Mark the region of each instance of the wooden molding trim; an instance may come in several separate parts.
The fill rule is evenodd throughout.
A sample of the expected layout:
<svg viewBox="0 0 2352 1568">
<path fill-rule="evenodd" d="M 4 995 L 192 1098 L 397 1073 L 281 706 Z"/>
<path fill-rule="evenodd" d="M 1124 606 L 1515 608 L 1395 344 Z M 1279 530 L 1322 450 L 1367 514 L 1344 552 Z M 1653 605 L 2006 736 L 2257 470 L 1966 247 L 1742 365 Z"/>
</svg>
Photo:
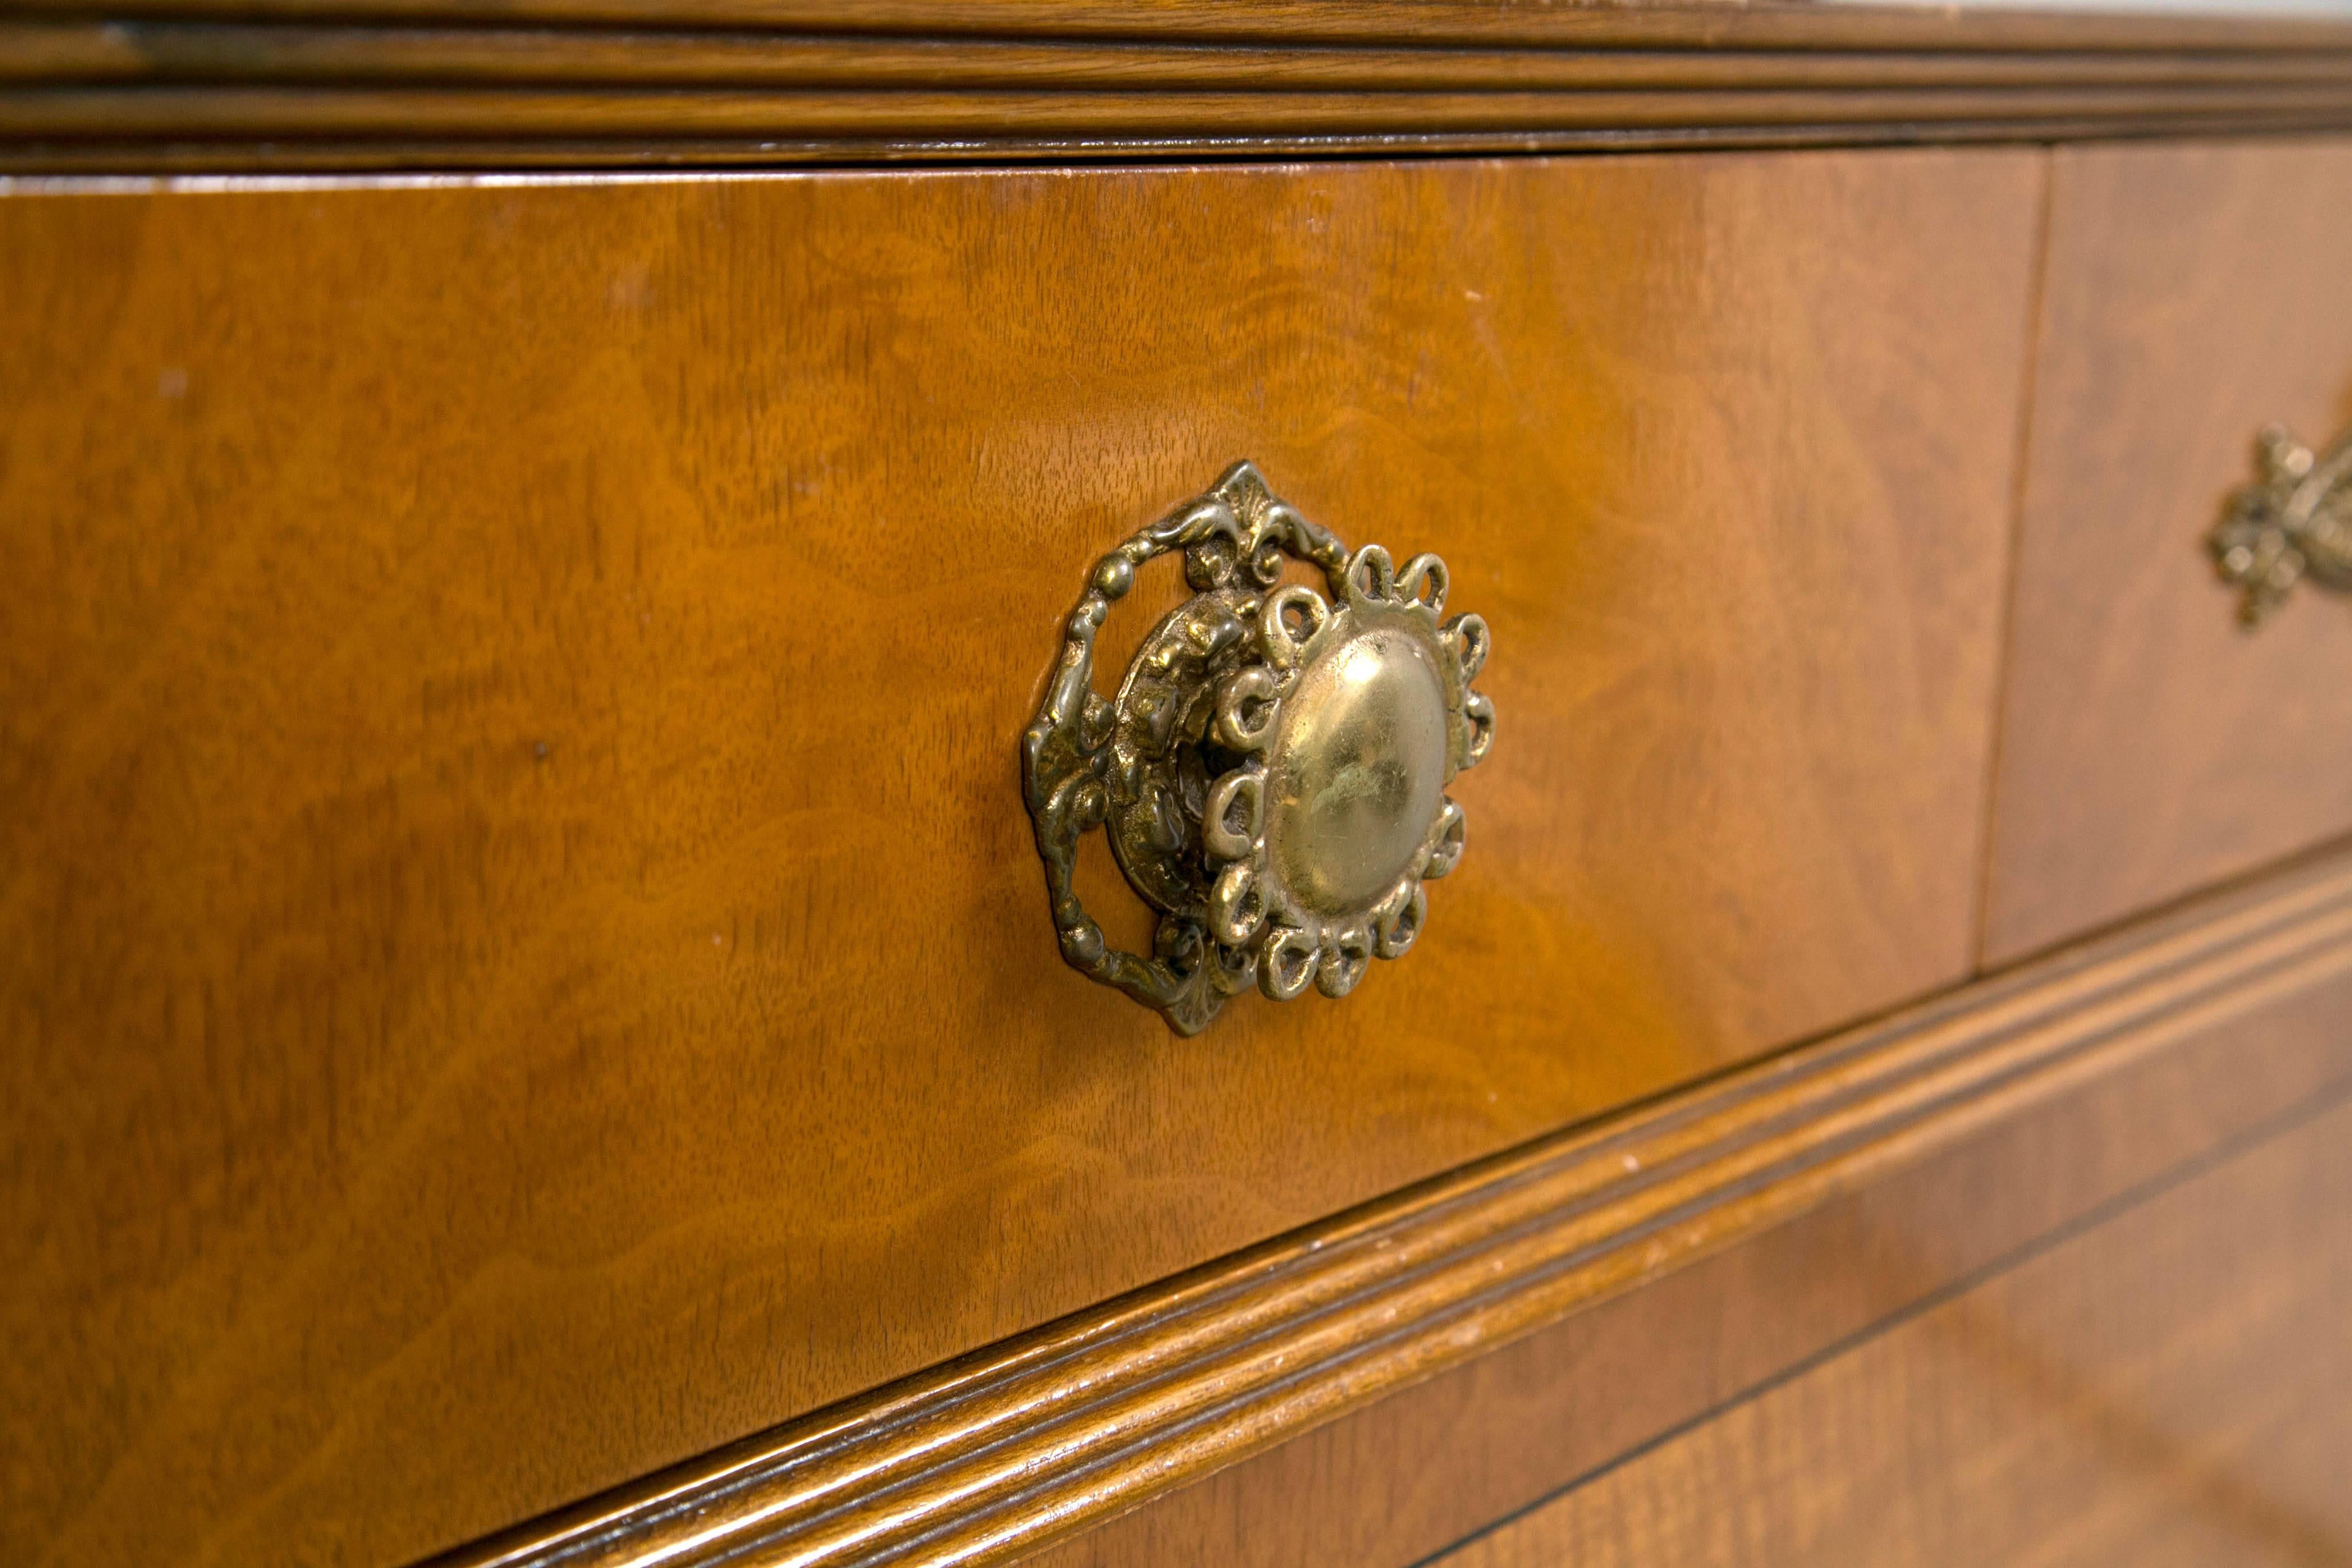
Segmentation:
<svg viewBox="0 0 2352 1568">
<path fill-rule="evenodd" d="M 1637 0 L 1612 5 L 1560 5 L 1558 0 L 138 0 L 122 14 L 154 18 L 368 22 L 415 26 L 483 22 L 687 29 L 754 28 L 831 36 L 980 37 L 1461 46 L 1713 47 L 1738 44 L 1787 48 L 2177 48 L 2259 52 L 2288 43 L 2342 46 L 2346 25 L 2329 16 L 2150 10 L 2137 13 L 2059 3 L 2041 11 L 2005 5 L 1807 4 L 1800 0 Z M 10 9 L 26 16 L 89 16 L 89 0 L 14 0 Z"/>
<path fill-rule="evenodd" d="M 427 5 L 149 4 L 134 17 L 89 17 L 32 0 L 0 26 L 0 166 L 23 172 L 929 162 L 1575 150 L 1587 147 L 1813 144 L 2315 131 L 2352 127 L 2352 18 L 2252 20 L 1838 6 L 1528 8 L 1452 0 L 1365 5 L 1164 5 L 1116 14 L 1093 5 L 1037 0 L 975 8 L 903 4 L 857 16 L 860 34 L 839 32 L 839 10 L 796 4 L 509 3 L 487 26 Z"/>
<path fill-rule="evenodd" d="M 440 1568 L 537 1568 L 699 1563 L 998 1563 L 1045 1545 L 1750 1237 L 2162 1051 L 2183 1035 L 2352 968 L 2352 853 L 2340 852 L 2235 894 L 2053 958 L 1886 1022 L 1853 1031 L 1439 1179 L 720 1451 L 439 1560 Z"/>
</svg>

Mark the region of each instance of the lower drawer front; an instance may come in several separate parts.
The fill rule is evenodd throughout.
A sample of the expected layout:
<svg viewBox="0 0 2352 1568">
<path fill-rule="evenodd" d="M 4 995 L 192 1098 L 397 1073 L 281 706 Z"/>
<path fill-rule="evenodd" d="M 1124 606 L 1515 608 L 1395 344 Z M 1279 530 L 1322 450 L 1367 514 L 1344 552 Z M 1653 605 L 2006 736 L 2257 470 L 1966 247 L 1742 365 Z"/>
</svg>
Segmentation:
<svg viewBox="0 0 2352 1568">
<path fill-rule="evenodd" d="M 1992 1563 L 2090 1568 L 2119 1563 L 2243 1564 L 2343 1562 L 2352 1538 L 2352 1496 L 2344 1485 L 2344 1457 L 2352 1436 L 2352 1321 L 2342 1306 L 2352 1275 L 2352 1237 L 2340 1220 L 2352 1204 L 2352 1108 L 2338 1106 L 1972 1286 L 1884 1326 L 1837 1355 L 1750 1395 L 1433 1562 L 1433 1568 L 1641 1568 L 1659 1563 L 1785 1568 Z"/>
<path fill-rule="evenodd" d="M 2352 145 L 2086 148 L 2055 153 L 2043 321 L 2023 503 L 1987 924 L 1988 956 L 2008 960 L 2352 829 L 2352 606 L 2308 574 L 2256 627 L 2243 624 L 2244 592 L 2220 582 L 2205 546 L 2232 492 L 2256 480 L 2256 434 L 2277 424 L 2320 450 L 2352 431 L 2352 207 L 2336 197 L 2352 180 Z M 2352 483 L 2338 508 L 2352 528 Z"/>
<path fill-rule="evenodd" d="M 2031 153 L 1964 153 L 11 195 L 0 201 L 0 282 L 15 346 L 1 366 L 0 773 L 20 808 L 0 821 L 0 1072 L 20 1123 L 10 1159 L 5 1405 L 45 1414 L 12 1458 L 11 1540 L 56 1562 L 397 1560 L 463 1539 L 1575 1118 L 1959 978 L 1968 967 L 2040 164 Z M 1458 786 L 1470 842 L 1415 951 L 1339 1003 L 1243 998 L 1193 1040 L 1061 964 L 1017 784 L 1016 746 L 1087 567 L 1102 550 L 1242 457 L 1343 538 L 1446 556 L 1454 605 L 1489 622 L 1496 748 Z"/>
</svg>

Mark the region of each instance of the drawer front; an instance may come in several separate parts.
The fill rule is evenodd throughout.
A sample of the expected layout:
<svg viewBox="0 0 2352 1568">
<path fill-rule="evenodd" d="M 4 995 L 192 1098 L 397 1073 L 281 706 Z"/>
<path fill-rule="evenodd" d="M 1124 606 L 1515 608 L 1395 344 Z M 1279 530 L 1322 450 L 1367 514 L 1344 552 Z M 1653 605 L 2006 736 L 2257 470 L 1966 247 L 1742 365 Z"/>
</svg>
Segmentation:
<svg viewBox="0 0 2352 1568">
<path fill-rule="evenodd" d="M 2068 150 L 2055 155 L 2043 320 L 2023 505 L 1988 910 L 1988 956 L 2008 959 L 2352 829 L 2352 607 L 2315 582 L 2302 583 L 2256 627 L 2241 621 L 2242 595 L 2218 580 L 2205 544 L 2232 491 L 2255 479 L 2255 434 L 2273 423 L 2322 447 L 2352 427 L 2352 211 L 2337 196 L 2352 180 L 2352 146 L 2313 145 Z"/>
<path fill-rule="evenodd" d="M 2340 1102 L 2232 1159 L 2180 1173 L 2111 1219 L 2052 1237 L 1988 1277 L 1952 1290 L 1607 1467 L 1583 1484 L 1431 1561 L 1431 1568 L 1872 1568 L 1890 1563 L 2104 1568 L 2119 1563 L 2233 1563 L 2342 1561 L 2352 1521 L 2342 1458 L 2352 1442 L 2352 1342 L 2342 1294 L 2352 1277 L 2352 1240 L 2340 1218 L 2352 1205 L 2352 1110 Z M 2212 1488 L 2242 1483 L 2246 1506 L 2218 1505 Z M 2336 1017 L 2352 999 L 2337 988 Z"/>
<path fill-rule="evenodd" d="M 0 289 L 16 345 L 0 372 L 4 657 L 0 941 L 13 1151 L 7 1407 L 42 1410 L 8 1529 L 59 1562 L 396 1560 L 472 1535 L 1549 1128 L 1959 978 L 1969 965 L 2040 167 L 2032 153 L 1969 153 L 17 195 L 0 201 Z M 1446 556 L 1454 605 L 1492 626 L 1493 755 L 1456 787 L 1471 833 L 1418 948 L 1340 1002 L 1241 999 L 1192 1040 L 1059 961 L 1015 757 L 1082 575 L 1099 552 L 1241 458 L 1343 538 Z M 1118 608 L 1128 647 L 1174 583 L 1157 579 Z"/>
</svg>

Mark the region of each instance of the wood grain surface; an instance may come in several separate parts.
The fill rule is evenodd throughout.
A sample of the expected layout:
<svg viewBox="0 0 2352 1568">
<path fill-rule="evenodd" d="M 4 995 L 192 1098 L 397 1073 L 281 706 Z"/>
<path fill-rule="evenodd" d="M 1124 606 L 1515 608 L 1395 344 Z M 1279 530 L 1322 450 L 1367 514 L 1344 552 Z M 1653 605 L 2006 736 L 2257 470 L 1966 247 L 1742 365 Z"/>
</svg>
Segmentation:
<svg viewBox="0 0 2352 1568">
<path fill-rule="evenodd" d="M 2352 860 L 2336 860 L 2258 894 L 1827 1043 L 1294 1234 L 1262 1248 L 504 1536 L 435 1568 L 673 1568 L 723 1563 L 996 1563 L 1448 1369 L 1464 1367 L 1551 1321 L 1621 1301 L 1658 1328 L 1693 1326 L 1664 1279 L 1729 1250 L 1778 1251 L 1785 1230 L 1859 1198 L 1898 1225 L 1836 1267 L 1753 1277 L 1718 1308 L 1748 1321 L 1744 1352 L 1820 1331 L 1823 1306 L 1895 1309 L 1948 1281 L 1958 1262 L 2017 1243 L 2212 1147 L 2352 1089 L 2352 1043 L 2332 1026 L 2352 998 Z M 1732 1358 L 1672 1355 L 1584 1394 L 1583 1435 L 1653 1416 L 1698 1373 Z M 1426 1469 L 1398 1449 L 1344 1506 L 1377 1517 L 1418 1493 L 1485 1490 L 1474 1437 Z M 1392 1541 L 1368 1551 L 1359 1528 L 1321 1529 L 1312 1486 L 1234 1532 L 1312 1541 L 1302 1561 L 1399 1562 Z M 1132 1532 L 1108 1532 L 1111 1562 L 1262 1561 L 1262 1547 L 1203 1542 L 1136 1552 Z M 1499 1426 L 1525 1422 L 1529 1387 L 1559 1398 L 1570 1374 L 1556 1362 L 1479 1415 Z M 1919 1191 L 1954 1192 L 1962 1160 L 1973 1206 L 1959 1225 L 1931 1225 Z M 2066 1133 L 2117 1132 L 2085 1154 L 2057 1145 Z M 2208 1094 L 2191 1121 L 2179 1116 L 2187 1086 Z"/>
<path fill-rule="evenodd" d="M 1464 3 L 1105 6 L 1060 1 L 982 6 L 697 4 L 315 6 L 167 5 L 121 17 L 47 14 L 37 4 L 0 21 L 0 171 L 56 172 L 1147 159 L 1422 152 L 2011 140 L 2352 129 L 2352 20 L 2212 18 L 1818 5 L 1550 6 Z"/>
<path fill-rule="evenodd" d="M 2092 1055 L 2105 1069 L 2043 1086 L 2046 1091 L 1850 1190 L 1511 1343 L 1170 1495 L 1034 1559 L 1039 1568 L 1205 1563 L 1259 1568 L 1414 1562 L 1696 1421 L 2062 1228 L 2078 1224 L 2182 1166 L 2263 1139 L 2352 1091 L 2352 975 L 2340 963 L 2273 984 L 2255 963 L 2235 992 L 2167 1016 L 2162 991 L 2178 950 L 2136 936 L 2126 941 L 2143 1001 L 2124 1015 L 2098 1004 L 2059 1014 L 2082 1039 L 2118 1024 L 2128 1043 Z M 1991 1048 L 2017 1019 L 1994 982 L 1972 1009 L 1979 1048 Z"/>
<path fill-rule="evenodd" d="M 1444 1568 L 1628 1567 L 1638 1564 L 2000 1564 L 2316 1565 L 2352 1561 L 2352 1495 L 2344 1479 L 2352 1437 L 2352 1108 L 2339 1107 L 1958 1294 L 1666 1441 L 1439 1560 Z"/>
<path fill-rule="evenodd" d="M 1741 47 L 1737 29 L 1772 19 L 1752 7 L 1712 14 L 1726 34 L 1699 47 L 1666 36 L 1641 47 L 1505 44 L 1433 47 L 1396 38 L 1170 40 L 1143 26 L 1129 37 L 1076 38 L 661 27 L 580 27 L 368 21 L 44 17 L 19 11 L 0 22 L 0 80 L 26 84 L 131 82 L 156 84 L 406 82 L 963 89 L 1134 89 L 1384 91 L 1792 88 L 1843 89 L 2334 85 L 2352 75 L 2352 26 L 2333 30 L 2327 47 L 2188 49 L 2168 39 L 2098 50 L 1974 47 L 1967 49 Z M 1640 16 L 1639 11 L 1555 13 L 1586 21 Z M 1942 26 L 1944 14 L 1914 13 L 1925 27 Z M 2126 34 L 2148 19 L 2120 16 Z"/>
<path fill-rule="evenodd" d="M 1822 48 L 1915 47 L 1966 51 L 2010 46 L 2097 51 L 2136 47 L 2243 53 L 2347 47 L 2345 25 L 2327 15 L 2231 15 L 2179 10 L 2134 14 L 2062 6 L 2031 12 L 1991 4 L 1925 8 L 1898 5 L 1691 3 L 1567 6 L 1533 0 L 863 0 L 852 12 L 839 0 L 500 0 L 491 8 L 460 0 L 142 0 L 133 14 L 143 16 L 386 20 L 447 25 L 524 21 L 640 27 L 744 27 L 829 34 L 1078 39 L 1119 37 L 1213 42 L 1249 41 L 1621 47 L 1640 44 L 1712 48 L 1745 41 L 1770 47 Z M 87 16 L 90 0 L 16 0 L 15 9 L 29 15 Z"/>
<path fill-rule="evenodd" d="M 2235 595 L 2217 580 L 2202 543 L 2230 491 L 2252 478 L 2255 431 L 2278 421 L 2323 444 L 2352 425 L 2352 289 L 2337 258 L 2352 249 L 2352 207 L 2329 197 L 2352 183 L 2352 145 L 2075 149 L 2056 154 L 2040 355 L 2021 520 L 1987 909 L 1986 956 L 1998 963 L 2352 828 L 2352 689 L 2328 673 L 2352 667 L 2352 605 L 2306 584 L 2272 622 L 2251 633 L 2237 622 Z"/>
<path fill-rule="evenodd" d="M 2039 160 L 1997 153 L 972 176 L 833 177 L 14 196 L 0 201 L 0 1034 L 7 1104 L 5 1405 L 5 1553 L 43 1562 L 386 1562 L 466 1539 L 1526 1138 L 1960 978 L 1969 963 Z M 1017 788 L 1014 748 L 1087 561 L 1241 456 L 1343 537 L 1445 553 L 1457 605 L 1491 623 L 1501 741 L 1463 788 L 1471 846 L 1415 952 L 1339 1005 L 1247 1003 L 1191 1043 L 1060 964 Z"/>
</svg>

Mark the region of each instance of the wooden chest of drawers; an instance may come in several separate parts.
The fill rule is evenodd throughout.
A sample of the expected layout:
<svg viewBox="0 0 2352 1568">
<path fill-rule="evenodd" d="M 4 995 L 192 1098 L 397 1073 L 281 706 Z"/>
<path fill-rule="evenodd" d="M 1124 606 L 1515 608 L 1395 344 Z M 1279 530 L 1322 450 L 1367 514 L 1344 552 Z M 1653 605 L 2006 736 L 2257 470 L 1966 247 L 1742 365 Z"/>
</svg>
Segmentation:
<svg viewBox="0 0 2352 1568">
<path fill-rule="evenodd" d="M 2113 1559 L 2198 1503 L 2110 1449 L 2228 1450 L 2252 1496 L 2198 1551 L 2352 1550 L 2352 1521 L 2310 1458 L 2352 1433 L 2346 1374 L 2343 1099 L 2352 1083 L 2352 625 L 2317 533 L 2255 627 L 2207 542 L 2275 421 L 2315 450 L 2273 475 L 2275 521 L 2352 416 L 2351 143 L 2351 30 L 1874 13 L 1538 13 L 1466 4 L 1111 19 L 1011 6 L 983 40 L 911 10 L 856 38 L 788 6 L 612 34 L 618 15 L 21 20 L 0 122 L 22 176 L 1 194 L 1 768 L 10 1340 L 5 1543 L 27 1562 L 483 1563 L 1410 1562 L 1460 1542 L 1459 1562 Z M 1095 558 L 1241 459 L 1342 541 L 1444 554 L 1448 606 L 1484 617 L 1495 747 L 1453 786 L 1470 834 L 1412 951 L 1339 1000 L 1239 997 L 1193 1038 L 1061 962 L 1022 791 L 1018 742 Z M 1097 688 L 1192 590 L 1163 560 L 1112 613 Z M 1111 942 L 1149 953 L 1151 922 L 1097 841 L 1076 873 Z M 579 176 L 580 169 L 678 160 L 841 166 Z M 1713 1487 L 1760 1522 L 1724 1535 L 1680 1497 Z M 563 174 L 385 178 L 393 169 L 544 164 Z M 2156 1411 L 2129 1439 L 2077 1378 Z M 2244 1288 L 2166 1292 L 2200 1257 Z M 1213 68 L 1265 78 L 1224 97 L 1187 83 Z M 250 178 L 96 178 L 184 165 Z"/>
</svg>

